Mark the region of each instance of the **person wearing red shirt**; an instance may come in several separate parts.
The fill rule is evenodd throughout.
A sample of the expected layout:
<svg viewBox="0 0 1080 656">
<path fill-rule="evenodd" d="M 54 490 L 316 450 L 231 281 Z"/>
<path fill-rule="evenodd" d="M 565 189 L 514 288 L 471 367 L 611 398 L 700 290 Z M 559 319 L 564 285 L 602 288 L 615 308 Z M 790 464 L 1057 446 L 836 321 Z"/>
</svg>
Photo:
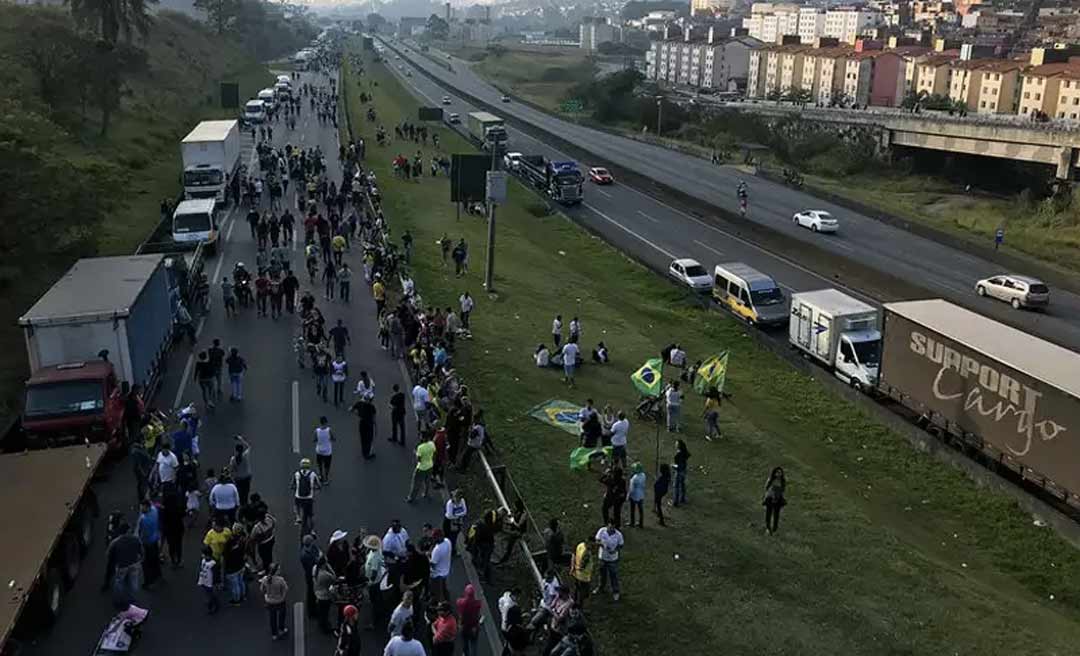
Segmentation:
<svg viewBox="0 0 1080 656">
<path fill-rule="evenodd" d="M 431 623 L 433 656 L 453 656 L 455 643 L 458 631 L 457 621 L 452 612 L 450 604 L 444 601 L 437 607 L 437 618 Z"/>
<path fill-rule="evenodd" d="M 458 599 L 456 604 L 459 621 L 459 632 L 462 638 L 462 656 L 474 656 L 478 655 L 477 646 L 480 628 L 481 602 L 475 597 L 475 588 L 471 583 L 465 586 L 463 596 Z"/>
<path fill-rule="evenodd" d="M 436 487 L 440 488 L 444 487 L 444 474 L 447 462 L 448 446 L 448 432 L 444 425 L 436 430 L 433 440 L 436 448 L 433 475 Z"/>
<path fill-rule="evenodd" d="M 267 305 L 270 289 L 270 281 L 265 270 L 259 271 L 255 280 L 256 296 L 258 311 L 259 316 L 267 316 Z"/>
</svg>

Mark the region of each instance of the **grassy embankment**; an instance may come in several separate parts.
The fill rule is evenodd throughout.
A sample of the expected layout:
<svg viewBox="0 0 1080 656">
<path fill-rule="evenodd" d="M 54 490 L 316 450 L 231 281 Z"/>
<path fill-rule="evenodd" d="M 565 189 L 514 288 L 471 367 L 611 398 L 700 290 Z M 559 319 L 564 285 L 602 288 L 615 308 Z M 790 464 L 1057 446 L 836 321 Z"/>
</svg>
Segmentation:
<svg viewBox="0 0 1080 656">
<path fill-rule="evenodd" d="M 670 511 L 670 528 L 658 528 L 651 514 L 644 529 L 626 529 L 623 600 L 596 599 L 589 608 L 590 622 L 606 654 L 953 654 L 1071 653 L 1080 635 L 1080 599 L 1072 583 L 1080 572 L 1080 555 L 1050 531 L 1038 528 L 1014 503 L 980 489 L 961 474 L 911 449 L 906 442 L 756 344 L 742 325 L 718 313 L 699 309 L 685 294 L 561 216 L 536 217 L 532 193 L 513 183 L 509 203 L 499 209 L 497 297 L 484 294 L 481 287 L 485 224 L 472 217 L 456 222 L 445 178 L 408 182 L 393 178 L 388 162 L 398 152 L 415 153 L 415 143 L 376 147 L 362 106 L 352 105 L 353 124 L 369 140 L 368 161 L 381 179 L 385 211 L 397 235 L 407 226 L 415 236 L 414 274 L 427 304 L 451 305 L 466 288 L 478 298 L 473 341 L 463 344 L 455 357 L 476 402 L 486 409 L 494 439 L 538 522 L 559 516 L 574 542 L 598 529 L 600 488 L 594 475 L 569 471 L 567 457 L 575 439 L 525 415 L 533 405 L 554 398 L 631 409 L 637 398 L 627 375 L 668 341 L 679 340 L 694 358 L 731 348 L 730 401 L 723 409 L 723 440 L 706 444 L 696 412 L 701 402 L 691 393 L 685 406 L 689 426 L 684 436 L 693 455 L 689 484 L 690 506 Z M 584 366 L 575 390 L 568 390 L 554 370 L 536 370 L 530 357 L 537 343 L 546 340 L 555 313 L 583 318 L 586 349 L 603 339 L 613 352 L 613 364 Z M 364 85 L 375 79 L 379 121 L 387 126 L 415 116 L 417 103 L 382 66 L 370 66 Z M 761 493 L 766 474 L 776 464 L 786 467 L 790 500 L 778 536 L 763 536 Z M 474 269 L 462 280 L 443 267 L 434 242 L 445 233 L 468 240 Z M 638 424 L 631 431 L 630 456 L 645 463 L 651 474 L 654 455 L 653 428 Z M 465 142 L 446 129 L 439 130 L 445 152 L 471 152 Z M 661 434 L 663 459 L 672 457 L 672 435 Z"/>
<path fill-rule="evenodd" d="M 148 52 L 148 68 L 130 80 L 129 90 L 106 138 L 98 136 L 99 125 L 93 112 L 83 128 L 68 129 L 60 146 L 62 156 L 75 164 L 93 155 L 118 167 L 123 182 L 118 189 L 100 190 L 117 196 L 118 208 L 96 229 L 96 242 L 80 246 L 79 252 L 10 253 L 0 273 L 0 371 L 6 372 L 0 379 L 0 430 L 18 408 L 18 393 L 26 373 L 25 347 L 16 319 L 68 268 L 75 257 L 132 253 L 159 221 L 159 204 L 162 198 L 175 198 L 180 189 L 179 141 L 199 119 L 236 117 L 236 110 L 220 108 L 218 85 L 220 81 L 238 81 L 242 100 L 252 96 L 272 80 L 267 69 L 230 43 L 228 37 L 216 37 L 189 18 L 165 11 L 155 16 L 155 22 L 145 42 L 139 44 Z M 47 9 L 0 6 L 0 58 L 4 58 L 8 82 L 0 89 L 0 98 L 34 98 L 36 91 L 31 72 L 21 64 L 16 52 L 25 46 L 26 35 Z M 48 216 L 16 217 L 26 229 L 39 221 L 47 231 Z"/>
<path fill-rule="evenodd" d="M 595 66 L 580 49 L 556 47 L 530 47 L 518 44 L 501 54 L 480 48 L 455 46 L 451 44 L 444 44 L 443 49 L 456 57 L 472 62 L 472 69 L 491 81 L 500 88 L 550 111 L 558 111 L 560 105 L 574 85 L 592 78 Z"/>
</svg>

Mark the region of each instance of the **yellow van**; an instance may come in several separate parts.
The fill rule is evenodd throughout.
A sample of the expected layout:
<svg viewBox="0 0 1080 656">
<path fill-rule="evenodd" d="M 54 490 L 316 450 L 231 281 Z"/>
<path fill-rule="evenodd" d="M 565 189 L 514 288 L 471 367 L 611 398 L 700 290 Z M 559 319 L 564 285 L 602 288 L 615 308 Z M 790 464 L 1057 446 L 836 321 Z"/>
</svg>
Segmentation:
<svg viewBox="0 0 1080 656">
<path fill-rule="evenodd" d="M 782 325 L 789 320 L 788 300 L 776 282 L 769 276 L 758 271 L 743 263 L 734 262 L 717 265 L 714 271 L 713 297 L 721 305 L 750 324 L 761 325 Z"/>
</svg>

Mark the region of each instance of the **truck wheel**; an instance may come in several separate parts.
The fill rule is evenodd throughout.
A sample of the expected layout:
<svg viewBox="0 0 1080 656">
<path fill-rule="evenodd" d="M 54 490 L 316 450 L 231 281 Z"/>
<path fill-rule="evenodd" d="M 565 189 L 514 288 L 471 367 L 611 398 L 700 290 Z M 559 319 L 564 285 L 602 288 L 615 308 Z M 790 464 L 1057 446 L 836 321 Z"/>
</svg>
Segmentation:
<svg viewBox="0 0 1080 656">
<path fill-rule="evenodd" d="M 1021 303 L 1019 299 L 1014 297 L 1011 301 L 1012 308 L 1017 310 L 1021 309 Z"/>
<path fill-rule="evenodd" d="M 87 553 L 93 544 L 95 535 L 95 524 L 94 520 L 98 512 L 96 498 L 92 492 L 88 491 L 85 499 L 81 504 L 73 523 L 76 538 L 79 546 L 83 554 Z"/>
<path fill-rule="evenodd" d="M 78 575 L 81 568 L 81 564 L 82 554 L 79 539 L 76 533 L 70 531 L 63 534 L 57 552 L 58 565 L 64 579 L 69 587 L 73 584 Z"/>
<path fill-rule="evenodd" d="M 31 619 L 35 626 L 43 628 L 50 626 L 58 617 L 62 606 L 64 595 L 64 584 L 62 575 L 56 567 L 49 566 L 44 575 L 38 580 L 37 585 L 32 595 L 31 608 Z"/>
</svg>

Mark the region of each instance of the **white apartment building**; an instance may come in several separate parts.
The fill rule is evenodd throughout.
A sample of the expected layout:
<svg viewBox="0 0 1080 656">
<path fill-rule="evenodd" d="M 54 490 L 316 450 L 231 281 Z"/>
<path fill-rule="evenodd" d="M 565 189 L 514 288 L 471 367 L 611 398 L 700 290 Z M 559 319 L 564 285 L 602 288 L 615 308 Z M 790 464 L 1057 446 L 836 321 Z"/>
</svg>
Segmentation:
<svg viewBox="0 0 1080 656">
<path fill-rule="evenodd" d="M 610 24 L 606 19 L 594 18 L 585 18 L 579 28 L 579 48 L 589 51 L 595 51 L 601 43 L 616 41 L 620 38 L 619 28 Z"/>
<path fill-rule="evenodd" d="M 800 9 L 797 5 L 787 4 L 761 3 L 754 3 L 751 8 L 751 16 L 743 19 L 742 27 L 748 30 L 748 35 L 768 44 L 779 43 L 782 37 L 788 35 L 797 35 L 799 31 L 799 21 Z"/>
<path fill-rule="evenodd" d="M 824 9 L 815 7 L 803 7 L 799 9 L 798 24 L 798 35 L 802 44 L 810 44 L 823 35 L 824 31 L 826 13 Z"/>
<path fill-rule="evenodd" d="M 884 24 L 884 17 L 881 12 L 860 7 L 844 7 L 826 10 L 815 7 L 800 7 L 788 4 L 754 3 L 749 17 L 743 19 L 742 27 L 748 31 L 749 36 L 756 38 L 767 44 L 781 43 L 784 36 L 798 36 L 801 43 L 808 44 L 823 36 L 836 38 L 843 43 L 853 44 L 855 39 L 873 27 Z"/>
<path fill-rule="evenodd" d="M 721 38 L 714 30 L 710 29 L 708 38 L 654 41 L 646 57 L 647 66 L 646 75 L 651 79 L 675 85 L 726 90 L 733 84 L 740 86 L 745 84 L 750 62 L 751 52 L 762 45 L 759 41 L 748 37 Z"/>
<path fill-rule="evenodd" d="M 842 43 L 854 43 L 855 39 L 871 28 L 883 24 L 884 20 L 883 15 L 879 12 L 858 8 L 840 8 L 827 11 L 825 15 L 824 36 L 838 39 Z"/>
</svg>

